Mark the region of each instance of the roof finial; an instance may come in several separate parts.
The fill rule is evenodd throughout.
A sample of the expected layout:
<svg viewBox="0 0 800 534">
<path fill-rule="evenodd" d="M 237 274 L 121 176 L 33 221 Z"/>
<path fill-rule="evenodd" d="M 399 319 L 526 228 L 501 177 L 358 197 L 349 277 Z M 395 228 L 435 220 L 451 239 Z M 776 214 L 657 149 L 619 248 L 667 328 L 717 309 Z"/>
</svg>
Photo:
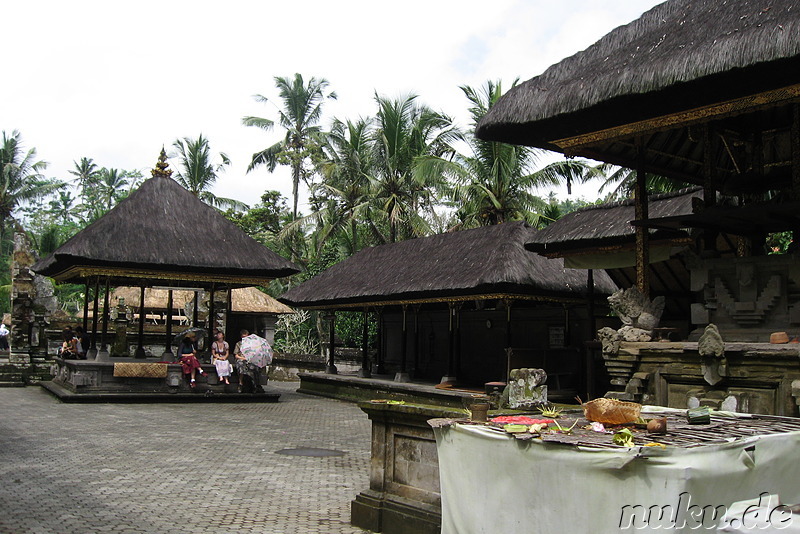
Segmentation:
<svg viewBox="0 0 800 534">
<path fill-rule="evenodd" d="M 171 178 L 172 170 L 167 168 L 169 165 L 166 160 L 167 157 L 163 146 L 155 168 L 151 172 L 153 177 L 158 177 L 156 176 Z"/>
</svg>

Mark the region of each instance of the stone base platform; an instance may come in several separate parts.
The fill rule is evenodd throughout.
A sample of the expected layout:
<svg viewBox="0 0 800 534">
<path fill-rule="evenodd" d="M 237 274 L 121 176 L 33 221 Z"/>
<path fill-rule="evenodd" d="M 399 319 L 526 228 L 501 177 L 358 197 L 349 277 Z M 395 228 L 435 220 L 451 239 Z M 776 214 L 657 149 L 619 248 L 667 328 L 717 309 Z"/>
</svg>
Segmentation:
<svg viewBox="0 0 800 534">
<path fill-rule="evenodd" d="M 202 366 L 206 376 L 197 376 L 196 387 L 192 388 L 184 377 L 180 363 L 147 366 L 147 364 L 162 364 L 153 360 L 134 360 L 130 358 L 112 358 L 108 361 L 80 360 L 64 360 L 57 357 L 53 362 L 52 370 L 53 380 L 40 382 L 43 387 L 64 402 L 132 402 L 277 402 L 281 394 L 262 387 L 267 383 L 266 376 L 262 374 L 259 386 L 265 391 L 254 393 L 238 393 L 238 379 L 234 379 L 230 385 L 220 383 L 213 366 L 207 364 Z M 138 376 L 114 376 L 115 363 L 144 364 L 142 371 L 156 371 L 154 376 L 144 376 L 147 372 L 142 373 Z"/>
<path fill-rule="evenodd" d="M 397 382 L 393 380 L 394 375 L 375 375 L 371 378 L 363 378 L 353 375 L 314 373 L 301 373 L 297 374 L 301 382 L 297 392 L 355 402 L 367 401 L 375 399 L 392 400 L 445 407 L 464 409 L 475 401 L 485 402 L 486 396 L 482 391 L 462 389 L 438 389 L 431 383 L 419 383 Z"/>
</svg>

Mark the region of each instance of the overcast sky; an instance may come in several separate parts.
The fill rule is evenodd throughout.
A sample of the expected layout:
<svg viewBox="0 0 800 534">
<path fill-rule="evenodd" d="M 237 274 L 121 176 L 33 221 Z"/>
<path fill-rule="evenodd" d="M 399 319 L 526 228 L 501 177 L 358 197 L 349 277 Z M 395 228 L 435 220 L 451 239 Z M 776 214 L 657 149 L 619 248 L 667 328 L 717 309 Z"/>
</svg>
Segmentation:
<svg viewBox="0 0 800 534">
<path fill-rule="evenodd" d="M 225 152 L 233 161 L 213 192 L 254 205 L 266 189 L 278 189 L 289 199 L 292 189 L 287 169 L 270 174 L 264 168 L 245 173 L 252 154 L 282 138 L 279 126 L 270 133 L 240 124 L 243 116 L 252 115 L 278 120 L 275 107 L 252 100 L 256 93 L 275 98 L 274 76 L 325 77 L 340 98 L 327 104 L 323 127 L 334 117 L 355 119 L 375 114 L 374 93 L 396 98 L 413 91 L 421 102 L 455 117 L 463 127 L 468 123 L 467 104 L 459 85 L 479 85 L 488 80 L 528 80 L 559 60 L 589 46 L 613 28 L 634 20 L 659 0 L 553 0 L 363 1 L 243 2 L 147 0 L 133 2 L 25 0 L 3 4 L 4 61 L 0 97 L 0 130 L 20 130 L 26 148 L 36 147 L 39 158 L 50 163 L 46 175 L 65 180 L 73 177 L 67 173 L 81 157 L 92 157 L 99 166 L 142 171 L 148 178 L 163 144 L 168 151 L 175 138 L 206 136 L 214 153 Z M 596 185 L 578 191 L 577 195 L 595 199 Z"/>
</svg>

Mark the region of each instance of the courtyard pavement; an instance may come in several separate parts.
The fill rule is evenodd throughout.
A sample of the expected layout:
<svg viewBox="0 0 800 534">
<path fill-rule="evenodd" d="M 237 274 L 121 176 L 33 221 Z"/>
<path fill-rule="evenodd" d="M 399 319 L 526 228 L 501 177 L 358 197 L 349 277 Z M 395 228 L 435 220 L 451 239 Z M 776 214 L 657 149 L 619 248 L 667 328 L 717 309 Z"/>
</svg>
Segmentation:
<svg viewBox="0 0 800 534">
<path fill-rule="evenodd" d="M 367 417 L 355 404 L 294 393 L 299 383 L 270 383 L 270 388 L 281 392 L 280 402 L 251 404 L 63 404 L 40 387 L 0 388 L 0 534 L 177 533 L 359 533 L 367 532 L 350 526 L 350 502 L 369 485 L 368 474 L 371 426 Z M 275 451 L 298 448 L 320 448 L 344 452 L 342 456 L 317 457 L 282 455 Z"/>
</svg>

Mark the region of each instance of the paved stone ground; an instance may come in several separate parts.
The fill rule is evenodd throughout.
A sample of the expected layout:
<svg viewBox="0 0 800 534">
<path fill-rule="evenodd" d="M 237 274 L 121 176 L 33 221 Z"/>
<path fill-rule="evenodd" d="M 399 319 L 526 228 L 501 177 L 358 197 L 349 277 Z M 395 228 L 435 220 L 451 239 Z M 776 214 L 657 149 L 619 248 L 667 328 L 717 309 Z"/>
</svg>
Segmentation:
<svg viewBox="0 0 800 534">
<path fill-rule="evenodd" d="M 370 422 L 355 404 L 294 393 L 298 383 L 270 383 L 283 394 L 279 403 L 249 404 L 63 404 L 39 387 L 0 389 L 0 533 L 72 534 L 105 533 L 356 533 L 367 532 L 349 525 L 351 500 L 368 486 Z M 306 457 L 275 454 L 279 449 L 310 447 L 344 451 L 344 457 Z"/>
</svg>

